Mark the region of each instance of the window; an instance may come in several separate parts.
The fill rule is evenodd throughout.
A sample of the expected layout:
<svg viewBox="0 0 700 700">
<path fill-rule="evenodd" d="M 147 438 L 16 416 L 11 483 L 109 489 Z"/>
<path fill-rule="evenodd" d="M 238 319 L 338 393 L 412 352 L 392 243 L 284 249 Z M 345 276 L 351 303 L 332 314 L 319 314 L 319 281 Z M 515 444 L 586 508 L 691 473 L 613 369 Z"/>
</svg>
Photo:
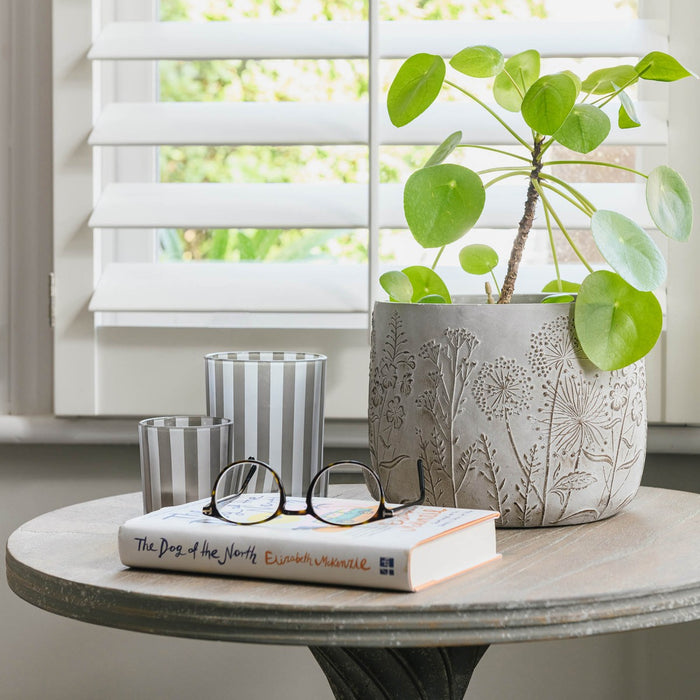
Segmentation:
<svg viewBox="0 0 700 700">
<path fill-rule="evenodd" d="M 691 2 L 669 19 L 666 2 L 625 2 L 590 2 L 586 22 L 572 21 L 574 3 L 435 1 L 416 5 L 392 2 L 293 2 L 284 8 L 292 15 L 214 22 L 157 22 L 159 5 L 131 0 L 104 0 L 91 4 L 54 0 L 54 115 L 56 330 L 56 412 L 60 415 L 125 415 L 203 410 L 203 354 L 214 350 L 271 346 L 323 352 L 329 356 L 327 417 L 362 420 L 365 416 L 369 308 L 381 270 L 428 259 L 406 234 L 401 202 L 402 180 L 447 134 L 470 123 L 469 141 L 502 146 L 501 134 L 472 106 L 446 99 L 409 127 L 394 130 L 386 117 L 385 91 L 401 59 L 419 50 L 451 55 L 470 43 L 491 43 L 511 54 L 537 45 L 552 71 L 576 64 L 583 74 L 609 62 L 667 47 L 670 26 L 673 52 L 691 66 L 697 53 L 682 19 Z M 681 382 L 668 382 L 681 365 L 698 375 L 684 346 L 695 331 L 682 328 L 693 317 L 686 294 L 675 286 L 694 283 L 686 250 L 670 250 L 667 326 L 671 330 L 649 360 L 651 420 L 682 422 L 700 420 L 695 400 Z M 256 75 L 267 81 L 278 61 L 333 66 L 339 85 L 356 83 L 354 93 L 302 85 L 273 86 L 256 101 L 210 101 L 206 93 L 174 88 L 173 60 L 187 72 L 213 59 L 269 65 Z M 674 86 L 670 114 L 665 87 L 639 95 L 643 128 L 617 132 L 609 142 L 620 160 L 648 168 L 667 156 L 693 185 L 694 161 L 679 143 L 692 127 L 682 123 L 690 88 Z M 471 241 L 484 237 L 504 250 L 520 211 L 524 189 L 503 183 Z M 638 182 L 610 178 L 582 185 L 602 207 L 607 200 L 634 216 L 643 193 Z M 519 291 L 535 291 L 552 276 L 546 251 L 534 237 Z M 256 237 L 261 251 L 282 236 L 313 254 L 299 260 L 250 262 Z M 254 174 L 242 159 L 263 153 L 274 162 L 274 149 L 285 149 L 301 167 L 274 182 L 275 164 Z M 234 158 L 236 169 L 228 182 L 210 182 L 206 168 L 218 159 Z M 334 164 L 352 164 L 340 174 L 306 166 L 331 150 Z M 205 170 L 197 182 L 191 167 L 183 177 L 182 160 L 195 162 L 196 148 L 217 154 L 197 161 Z M 488 167 L 490 154 L 462 151 L 472 167 Z M 217 10 L 225 21 L 234 2 L 196 3 Z M 203 262 L 216 246 L 231 262 Z M 330 4 L 341 19 L 315 18 Z M 582 226 L 573 210 L 565 215 L 573 229 Z M 594 62 L 581 66 L 577 55 L 595 53 Z M 472 291 L 460 276 L 461 291 Z M 581 274 L 573 264 L 568 277 Z"/>
</svg>

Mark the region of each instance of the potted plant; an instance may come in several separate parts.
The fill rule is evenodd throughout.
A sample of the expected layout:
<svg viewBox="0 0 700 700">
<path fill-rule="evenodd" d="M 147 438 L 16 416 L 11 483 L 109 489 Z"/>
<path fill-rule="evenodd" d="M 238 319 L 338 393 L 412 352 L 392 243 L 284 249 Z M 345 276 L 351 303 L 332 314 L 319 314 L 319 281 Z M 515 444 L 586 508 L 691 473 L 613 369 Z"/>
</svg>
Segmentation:
<svg viewBox="0 0 700 700">
<path fill-rule="evenodd" d="M 376 303 L 373 315 L 369 410 L 370 452 L 390 496 L 400 499 L 410 487 L 411 465 L 418 456 L 424 460 L 429 503 L 440 505 L 499 509 L 502 525 L 522 527 L 587 522 L 614 515 L 634 497 L 641 478 L 646 448 L 646 391 L 643 359 L 661 334 L 663 312 L 653 292 L 666 278 L 666 261 L 651 237 L 633 220 L 617 212 L 597 209 L 575 186 L 550 172 L 553 164 L 582 165 L 581 159 L 547 160 L 547 153 L 554 143 L 584 155 L 603 144 L 612 127 L 604 105 L 618 101 L 618 127 L 624 129 L 640 126 L 632 100 L 625 90 L 641 80 L 670 82 L 693 75 L 668 53 L 652 52 L 637 63 L 596 70 L 583 80 L 570 71 L 540 76 L 540 53 L 531 49 L 505 60 L 500 51 L 490 46 L 469 46 L 448 62 L 455 71 L 471 78 L 492 78 L 495 102 L 505 110 L 519 113 L 530 133 L 522 136 L 496 110 L 447 76 L 443 58 L 421 52 L 403 63 L 388 92 L 388 111 L 394 126 L 406 125 L 430 107 L 442 89 L 456 90 L 485 109 L 523 152 L 486 148 L 513 159 L 510 165 L 479 172 L 445 161 L 457 147 L 487 148 L 463 144 L 461 131 L 450 135 L 404 185 L 404 211 L 410 231 L 421 247 L 437 249 L 432 267 L 416 265 L 383 274 L 379 280 L 391 301 Z M 489 188 L 508 177 L 527 181 L 524 206 L 503 281 L 477 302 L 453 297 L 435 268 L 445 246 L 460 240 L 479 221 Z M 692 227 L 692 198 L 680 174 L 663 165 L 646 174 L 609 161 L 584 161 L 588 165 L 630 170 L 646 181 L 646 200 L 651 218 L 661 233 L 676 241 L 687 241 Z M 544 287 L 541 299 L 514 296 L 519 264 L 539 205 L 543 211 L 556 277 Z M 556 211 L 563 200 L 590 218 L 591 237 L 610 269 L 594 269 L 579 250 Z M 558 228 L 589 273 L 580 285 L 561 279 L 553 232 Z M 468 274 L 492 274 L 499 257 L 491 247 L 474 243 L 459 250 L 459 263 Z"/>
</svg>

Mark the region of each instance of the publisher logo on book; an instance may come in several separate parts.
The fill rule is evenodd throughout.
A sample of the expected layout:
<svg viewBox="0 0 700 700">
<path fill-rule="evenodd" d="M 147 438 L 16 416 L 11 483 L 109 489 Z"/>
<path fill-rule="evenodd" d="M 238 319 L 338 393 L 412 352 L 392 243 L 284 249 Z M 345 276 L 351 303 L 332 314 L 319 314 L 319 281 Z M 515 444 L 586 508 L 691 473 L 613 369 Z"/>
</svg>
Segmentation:
<svg viewBox="0 0 700 700">
<path fill-rule="evenodd" d="M 394 576 L 394 570 L 394 557 L 380 557 L 379 570 L 380 575 Z"/>
</svg>

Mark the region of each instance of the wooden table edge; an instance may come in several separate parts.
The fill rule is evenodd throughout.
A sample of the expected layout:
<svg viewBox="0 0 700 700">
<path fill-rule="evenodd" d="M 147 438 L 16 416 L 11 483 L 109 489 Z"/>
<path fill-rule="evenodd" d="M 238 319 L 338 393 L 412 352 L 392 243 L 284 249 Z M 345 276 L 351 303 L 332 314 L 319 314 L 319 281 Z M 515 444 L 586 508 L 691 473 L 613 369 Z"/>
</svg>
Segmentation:
<svg viewBox="0 0 700 700">
<path fill-rule="evenodd" d="M 447 608 L 439 612 L 433 608 L 422 616 L 419 612 L 385 609 L 374 623 L 368 621 L 367 611 L 349 610 L 342 619 L 319 612 L 295 611 L 272 605 L 236 605 L 229 602 L 216 603 L 189 598 L 132 592 L 75 582 L 39 572 L 17 560 L 9 550 L 9 543 L 6 551 L 7 579 L 11 590 L 26 602 L 55 614 L 90 623 L 151 634 L 212 640 L 270 644 L 372 647 L 431 646 L 451 646 L 575 638 L 686 622 L 700 618 L 700 585 L 640 596 L 601 600 L 597 602 L 565 601 L 545 608 L 525 606 L 509 609 L 465 606 L 463 611 Z"/>
</svg>

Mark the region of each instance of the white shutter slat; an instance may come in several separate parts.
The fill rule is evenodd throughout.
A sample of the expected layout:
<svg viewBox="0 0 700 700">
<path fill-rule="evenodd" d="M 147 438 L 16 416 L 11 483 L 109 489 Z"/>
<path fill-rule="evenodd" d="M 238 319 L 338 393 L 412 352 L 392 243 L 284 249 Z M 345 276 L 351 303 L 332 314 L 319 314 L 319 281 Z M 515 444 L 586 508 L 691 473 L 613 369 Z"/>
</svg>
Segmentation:
<svg viewBox="0 0 700 700">
<path fill-rule="evenodd" d="M 91 146 L 173 145 L 215 145 L 366 144 L 368 139 L 367 103 L 253 103 L 178 102 L 174 103 L 114 103 L 107 106 L 98 119 L 89 138 Z M 478 105 L 460 102 L 437 103 L 408 126 L 398 128 L 391 124 L 384 106 L 381 110 L 380 141 L 386 145 L 438 144 L 449 133 L 460 129 L 464 132 L 463 143 L 471 141 L 483 145 L 501 145 L 512 140 L 509 134 Z M 619 129 L 614 125 L 606 145 L 664 145 L 667 141 L 667 105 L 662 102 L 639 102 L 637 110 L 642 126 L 636 129 Z M 500 110 L 507 123 L 524 135 L 529 131 L 520 116 Z M 607 108 L 612 124 L 616 124 L 618 104 L 612 102 Z"/>
<path fill-rule="evenodd" d="M 179 22 L 117 22 L 106 25 L 95 41 L 88 55 L 91 60 L 184 60 L 314 58 L 361 58 L 367 56 L 367 24 L 363 22 L 341 22 L 242 21 L 197 23 Z"/>
<path fill-rule="evenodd" d="M 367 186 L 358 184 L 320 184 L 314 185 L 278 183 L 266 184 L 165 184 L 132 183 L 109 185 L 103 192 L 88 225 L 95 228 L 367 228 L 368 195 Z M 635 183 L 581 183 L 577 188 L 600 209 L 613 209 L 635 220 L 644 228 L 653 228 L 645 203 L 644 185 Z M 521 217 L 526 188 L 524 182 L 519 185 L 496 185 L 488 190 L 486 205 L 479 224 L 480 228 L 513 229 Z M 406 228 L 403 212 L 403 185 L 385 184 L 380 187 L 379 224 L 381 228 Z M 563 200 L 555 205 L 565 225 L 571 228 L 587 228 L 590 222 L 580 211 Z M 535 225 L 544 226 L 541 210 Z M 558 199 L 553 193 L 552 202 Z"/>
<path fill-rule="evenodd" d="M 170 311 L 143 311 L 138 309 L 125 311 L 108 312 L 94 311 L 95 325 L 102 328 L 108 327 L 129 328 L 201 328 L 210 329 L 221 328 L 250 329 L 257 330 L 266 329 L 343 330 L 354 329 L 367 331 L 368 323 L 368 312 L 302 312 L 214 311 L 203 310 L 174 312 Z"/>
<path fill-rule="evenodd" d="M 645 20 L 597 22 L 528 20 L 524 21 L 437 21 L 385 22 L 381 24 L 380 44 L 383 58 L 402 58 L 413 54 L 418 46 L 422 52 L 452 56 L 466 46 L 487 44 L 497 48 L 509 56 L 535 47 L 544 57 L 570 56 L 575 58 L 591 56 L 612 57 L 638 56 L 653 50 L 664 50 L 668 44 L 661 23 Z"/>
<path fill-rule="evenodd" d="M 180 22 L 116 22 L 107 25 L 95 41 L 88 55 L 92 60 L 181 60 L 295 58 L 366 58 L 368 54 L 367 24 L 363 22 L 332 22 L 247 21 L 243 22 L 213 22 L 200 24 Z M 652 50 L 665 50 L 668 42 L 660 23 L 647 20 L 596 22 L 565 22 L 532 20 L 515 22 L 501 21 L 450 21 L 380 22 L 379 46 L 381 58 L 405 58 L 418 50 L 450 56 L 466 46 L 477 44 L 492 44 L 510 55 L 536 46 L 544 56 L 597 56 L 614 57 L 639 56 Z"/>
<path fill-rule="evenodd" d="M 121 263 L 108 265 L 100 277 L 89 304 L 89 310 L 97 314 L 96 323 L 101 326 L 193 327 L 324 328 L 367 328 L 367 299 L 366 266 L 325 263 L 247 263 L 191 262 L 187 263 Z M 524 293 L 539 292 L 543 280 L 554 276 L 552 265 L 530 264 L 522 268 L 517 288 Z M 482 294 L 482 278 L 466 276 L 460 268 L 446 267 L 440 272 L 450 288 L 461 293 Z M 580 279 L 584 273 L 581 266 L 561 265 L 562 276 L 572 281 Z M 284 294 L 279 294 L 280 279 L 284 279 Z M 251 311 L 251 299 L 256 310 Z M 317 294 L 320 287 L 325 294 Z"/>
<path fill-rule="evenodd" d="M 201 102 L 192 103 L 180 102 L 162 103 L 114 103 L 106 107 L 98 119 L 89 138 L 90 145 L 222 145 L 355 144 L 367 142 L 367 105 L 359 103 L 313 103 L 283 102 L 279 103 L 251 102 L 235 103 Z"/>
<path fill-rule="evenodd" d="M 188 228 L 225 228 L 234 226 L 238 228 L 361 228 L 367 225 L 367 189 L 365 185 L 347 184 L 290 184 L 284 183 L 262 184 L 162 184 L 110 184 L 99 199 L 89 223 L 93 228 Z"/>
<path fill-rule="evenodd" d="M 90 311 L 107 312 L 248 312 L 252 309 L 262 313 L 361 313 L 366 319 L 367 299 L 365 266 L 359 265 L 329 264 L 314 264 L 311 271 L 306 263 L 241 263 L 197 262 L 191 263 L 122 263 L 108 265 L 101 275 L 89 305 Z M 279 294 L 279 281 L 283 278 L 295 280 L 283 294 Z M 319 288 L 323 289 L 323 294 L 318 293 Z"/>
</svg>

